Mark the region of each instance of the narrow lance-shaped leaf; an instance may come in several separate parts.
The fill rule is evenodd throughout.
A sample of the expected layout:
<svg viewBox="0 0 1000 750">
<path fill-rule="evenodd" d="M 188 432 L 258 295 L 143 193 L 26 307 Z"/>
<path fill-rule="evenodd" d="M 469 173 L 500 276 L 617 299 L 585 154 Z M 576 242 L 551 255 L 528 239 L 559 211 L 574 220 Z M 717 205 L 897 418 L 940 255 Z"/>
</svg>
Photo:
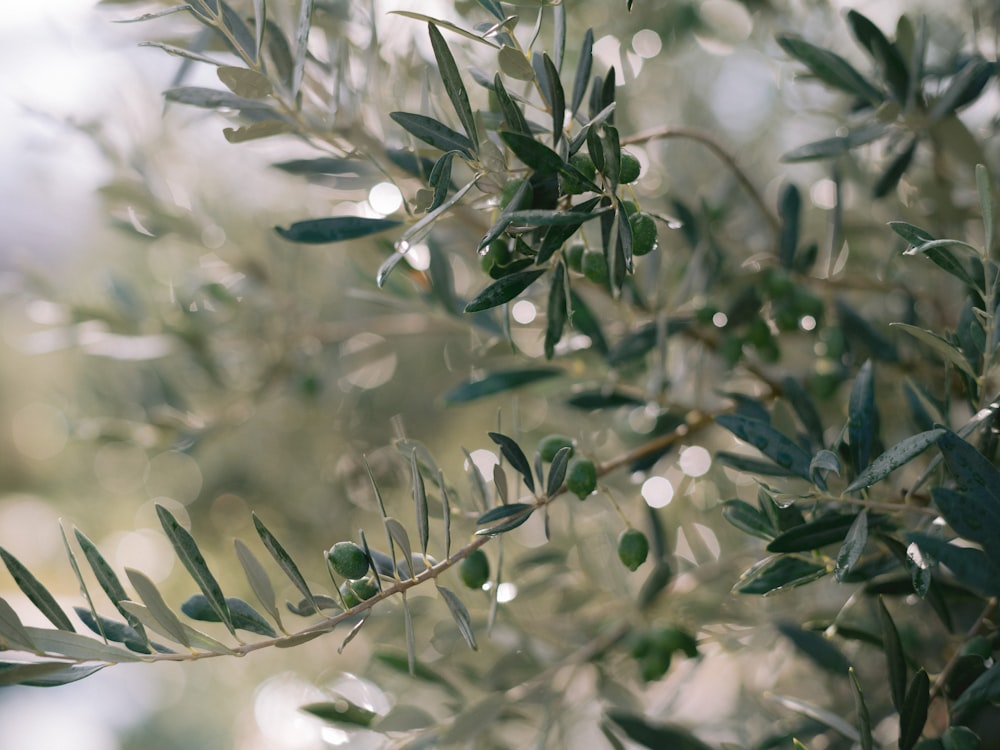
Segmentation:
<svg viewBox="0 0 1000 750">
<path fill-rule="evenodd" d="M 513 300 L 523 292 L 536 280 L 545 273 L 547 269 L 533 269 L 514 273 L 501 278 L 481 291 L 465 308 L 466 313 L 477 312 L 489 309 Z"/>
<path fill-rule="evenodd" d="M 888 673 L 890 692 L 893 704 L 898 712 L 902 710 L 908 681 L 906 660 L 898 632 L 890 614 L 883 601 L 879 597 L 878 604 L 878 611 L 881 628 L 883 647 L 888 665 Z"/>
<path fill-rule="evenodd" d="M 984 229 L 985 244 L 985 250 L 988 256 L 992 248 L 994 233 L 994 212 L 990 173 L 983 164 L 976 164 L 976 178 Z"/>
<path fill-rule="evenodd" d="M 936 442 L 944 433 L 944 429 L 933 429 L 910 436 L 891 447 L 879 456 L 854 479 L 845 489 L 845 493 L 854 492 L 872 485 L 882 480 L 893 471 L 909 462 L 925 451 L 928 447 Z"/>
<path fill-rule="evenodd" d="M 266 0 L 253 0 L 255 29 L 255 47 L 256 51 L 255 60 L 259 63 L 263 48 L 263 42 L 265 31 L 267 25 Z"/>
<path fill-rule="evenodd" d="M 88 606 L 90 615 L 96 626 L 96 631 L 101 637 L 106 639 L 106 636 L 101 627 L 99 617 L 92 598 L 83 577 L 74 553 L 72 549 L 64 527 L 60 521 L 60 532 L 63 543 L 71 568 L 78 583 L 81 595 L 86 599 Z"/>
<path fill-rule="evenodd" d="M 217 581 L 209 569 L 205 560 L 192 535 L 178 523 L 175 517 L 164 506 L 157 504 L 156 510 L 163 529 L 181 561 L 230 632 L 235 634 L 231 616 L 225 598 Z"/>
<path fill-rule="evenodd" d="M 280 119 L 275 110 L 269 105 L 260 101 L 245 98 L 226 91 L 203 87 L 181 87 L 166 90 L 163 95 L 166 100 L 197 107 L 211 109 L 227 108 L 253 114 L 264 113 L 272 115 L 272 119 Z"/>
<path fill-rule="evenodd" d="M 586 93 L 589 82 L 592 63 L 593 29 L 587 28 L 581 46 L 580 58 L 578 62 L 571 99 L 570 107 L 571 115 L 575 117 Z"/>
<path fill-rule="evenodd" d="M 849 676 L 853 693 L 858 722 L 858 729 L 860 740 L 862 750 L 874 750 L 872 734 L 872 727 L 870 715 L 859 680 L 853 667 L 849 668 Z"/>
<path fill-rule="evenodd" d="M 219 80 L 236 95 L 249 99 L 262 99 L 270 95 L 272 89 L 270 80 L 264 75 L 256 71 L 236 66 L 219 66 L 216 70 Z"/>
<path fill-rule="evenodd" d="M 551 462 L 546 488 L 546 494 L 550 497 L 554 496 L 564 482 L 567 468 L 572 451 L 571 446 L 564 446 L 558 450 Z"/>
<path fill-rule="evenodd" d="M 401 560 L 396 562 L 397 571 L 401 579 L 403 576 L 411 578 L 414 577 L 412 557 L 412 550 L 407 532 L 401 523 L 397 519 L 390 517 L 386 517 L 383 522 L 387 530 L 395 545 L 399 547 L 402 556 Z M 406 569 L 404 570 L 400 569 L 400 561 Z"/>
<path fill-rule="evenodd" d="M 408 671 L 411 676 L 415 673 L 416 665 L 416 650 L 415 635 L 412 614 L 408 602 L 405 590 L 401 595 L 401 600 L 404 617 L 404 627 L 407 650 L 407 659 Z"/>
<path fill-rule="evenodd" d="M 499 46 L 486 38 L 481 34 L 469 31 L 447 21 L 416 12 L 400 10 L 394 10 L 389 13 L 410 18 L 431 24 L 437 27 L 445 29 L 476 42 L 492 47 L 496 48 Z"/>
<path fill-rule="evenodd" d="M 296 29 L 294 43 L 293 65 L 291 81 L 291 93 L 293 98 L 298 98 L 304 76 L 304 72 L 307 53 L 309 32 L 311 25 L 311 17 L 313 6 L 313 0 L 300 0 L 299 13 Z"/>
<path fill-rule="evenodd" d="M 849 530 L 855 521 L 855 517 L 848 514 L 829 514 L 792 527 L 775 538 L 767 547 L 768 551 L 787 553 L 809 551 L 844 540 Z"/>
<path fill-rule="evenodd" d="M 765 422 L 735 414 L 719 415 L 714 421 L 741 439 L 751 444 L 778 465 L 807 480 L 811 479 L 809 469 L 811 460 L 809 454 L 793 441 Z"/>
<path fill-rule="evenodd" d="M 272 638 L 278 635 L 268 622 L 250 604 L 243 600 L 235 597 L 230 597 L 226 600 L 235 628 Z M 210 622 L 218 622 L 219 618 L 216 612 L 204 595 L 196 594 L 187 599 L 181 606 L 181 612 L 195 620 Z"/>
<path fill-rule="evenodd" d="M 445 152 L 455 150 L 471 159 L 475 150 L 473 144 L 467 137 L 432 118 L 417 114 L 397 111 L 390 113 L 390 117 L 402 127 L 417 138 Z"/>
<path fill-rule="evenodd" d="M 255 528 L 265 547 L 290 580 L 317 612 L 320 608 L 306 582 L 293 560 L 269 529 L 263 523 L 254 512 L 252 516 Z"/>
<path fill-rule="evenodd" d="M 268 574 L 252 551 L 240 539 L 235 539 L 234 544 L 237 557 L 243 569 L 249 584 L 258 601 L 279 627 L 283 630 L 279 611 L 277 607 L 275 592 Z"/>
<path fill-rule="evenodd" d="M 799 242 L 799 227 L 801 208 L 801 199 L 799 191 L 795 185 L 790 183 L 783 190 L 779 202 L 779 214 L 781 221 L 781 230 L 779 238 L 778 258 L 780 265 L 784 268 L 789 269 L 793 267 Z"/>
<path fill-rule="evenodd" d="M 412 491 L 415 507 L 416 520 L 418 529 L 418 536 L 422 553 L 426 556 L 429 537 L 429 518 L 425 484 L 419 468 L 416 448 L 410 453 L 410 462 Z"/>
<path fill-rule="evenodd" d="M 0 597 L 0 647 L 7 649 L 33 651 L 37 648 L 28 632 L 25 628 L 16 612 L 6 600 Z"/>
<path fill-rule="evenodd" d="M 444 396 L 445 404 L 454 404 L 465 403 L 496 394 L 501 393 L 564 374 L 562 369 L 554 367 L 540 368 L 535 367 L 519 369 L 494 371 L 484 377 L 480 377 L 463 382 L 448 391 Z"/>
<path fill-rule="evenodd" d="M 895 188 L 913 160 L 919 140 L 915 135 L 906 147 L 895 156 L 889 163 L 882 174 L 878 179 L 872 189 L 872 196 L 877 199 L 886 196 Z"/>
<path fill-rule="evenodd" d="M 551 359 L 554 355 L 556 345 L 562 337 L 567 315 L 567 283 L 563 263 L 557 263 L 552 279 L 547 306 L 547 315 L 544 348 L 546 358 Z"/>
<path fill-rule="evenodd" d="M 958 348 L 940 336 L 928 330 L 904 323 L 894 322 L 889 325 L 904 331 L 925 345 L 946 361 L 956 366 L 974 379 L 978 376 L 974 369 L 965 356 Z"/>
<path fill-rule="evenodd" d="M 433 198 L 428 211 L 433 211 L 442 205 L 446 199 L 448 190 L 451 184 L 452 163 L 457 152 L 449 151 L 442 155 L 434 165 L 429 176 L 429 184 L 434 191 Z"/>
<path fill-rule="evenodd" d="M 777 555 L 762 560 L 743 573 L 737 583 L 733 588 L 734 592 L 744 594 L 768 595 L 809 583 L 829 573 L 825 566 L 791 556 Z"/>
<path fill-rule="evenodd" d="M 996 565 L 1000 566 L 1000 504 L 995 504 L 975 495 L 955 491 L 945 487 L 936 487 L 931 490 L 932 499 L 952 528 L 964 538 L 979 543 Z"/>
<path fill-rule="evenodd" d="M 530 465 L 524 453 L 515 440 L 501 433 L 489 432 L 488 435 L 494 443 L 500 446 L 501 452 L 511 465 L 523 478 L 530 492 L 536 491 Z"/>
<path fill-rule="evenodd" d="M 144 657 L 131 651 L 113 646 L 80 634 L 61 630 L 26 627 L 25 629 L 36 647 L 47 654 L 58 654 L 70 659 L 116 663 L 139 662 Z"/>
<path fill-rule="evenodd" d="M 775 530 L 766 515 L 744 501 L 739 499 L 730 499 L 723 504 L 722 515 L 728 522 L 745 533 L 769 541 L 775 537 Z"/>
<path fill-rule="evenodd" d="M 952 707 L 951 712 L 956 719 L 962 718 L 964 714 L 981 706 L 1000 700 L 1000 661 L 995 661 L 993 665 L 964 690 Z"/>
<path fill-rule="evenodd" d="M 939 438 L 938 444 L 949 470 L 954 475 L 960 491 L 979 497 L 984 504 L 990 504 L 995 508 L 1000 508 L 1000 471 L 995 467 L 974 447 L 953 432 L 947 431 Z"/>
<path fill-rule="evenodd" d="M 135 589 L 152 616 L 161 626 L 160 630 L 165 635 L 183 646 L 190 646 L 181 622 L 165 602 L 154 582 L 144 574 L 137 570 L 126 568 L 126 574 Z"/>
<path fill-rule="evenodd" d="M 910 87 L 909 72 L 896 45 L 889 41 L 878 27 L 866 17 L 855 10 L 850 10 L 846 16 L 855 37 L 869 52 L 881 68 L 884 76 L 897 100 L 904 106 L 907 102 Z"/>
<path fill-rule="evenodd" d="M 870 105 L 876 107 L 884 100 L 881 92 L 858 72 L 853 66 L 842 57 L 828 50 L 819 47 L 794 36 L 782 35 L 777 37 L 778 44 L 792 57 L 805 64 L 818 79 L 829 85 L 858 97 Z"/>
<path fill-rule="evenodd" d="M 531 130 L 518 104 L 511 98 L 502 81 L 501 76 L 497 73 L 494 79 L 494 92 L 497 98 L 503 118 L 503 123 L 506 130 L 530 136 Z"/>
<path fill-rule="evenodd" d="M 903 705 L 900 711 L 900 729 L 899 746 L 900 750 L 911 750 L 920 738 L 927 720 L 929 703 L 929 679 L 925 670 L 921 669 L 914 676 L 906 692 Z"/>
<path fill-rule="evenodd" d="M 0 547 L 0 556 L 18 587 L 54 626 L 62 630 L 71 631 L 75 630 L 68 616 L 45 586 L 13 555 L 4 549 Z"/>
<path fill-rule="evenodd" d="M 379 717 L 376 712 L 358 705 L 339 695 L 336 701 L 319 703 L 313 703 L 302 706 L 300 710 L 330 723 L 356 727 L 369 727 Z"/>
<path fill-rule="evenodd" d="M 468 94 L 464 85 L 453 57 L 443 37 L 434 24 L 428 23 L 428 30 L 433 50 L 445 89 L 460 120 L 472 146 L 473 153 L 478 151 L 478 136 L 475 121 L 469 101 Z"/>
<path fill-rule="evenodd" d="M 480 536 L 492 536 L 508 532 L 525 523 L 535 510 L 535 506 L 528 503 L 509 503 L 494 508 L 481 515 L 477 520 L 478 526 L 501 520 L 501 522 L 487 528 L 478 530 L 476 534 Z"/>
<path fill-rule="evenodd" d="M 543 64 L 542 68 L 544 75 L 540 77 L 540 84 L 551 109 L 552 117 L 552 126 L 553 146 L 557 146 L 563 134 L 563 123 L 565 115 L 565 97 L 562 85 L 560 81 L 558 68 L 548 55 L 543 53 L 542 58 Z"/>
<path fill-rule="evenodd" d="M 218 0 L 218 5 L 220 9 L 220 19 L 226 32 L 227 42 L 232 43 L 238 55 L 245 60 L 252 61 L 257 59 L 259 52 L 256 46 L 255 36 L 250 30 L 244 21 L 243 17 L 237 12 L 224 0 Z"/>
<path fill-rule="evenodd" d="M 976 548 L 953 545 L 943 539 L 919 533 L 907 534 L 908 539 L 916 543 L 924 555 L 948 567 L 958 580 L 964 585 L 985 596 L 1000 596 L 1000 565 L 994 563 L 986 553 Z"/>
<path fill-rule="evenodd" d="M 868 517 L 867 510 L 862 510 L 856 517 L 848 531 L 842 547 L 838 553 L 835 574 L 838 581 L 842 581 L 847 574 L 854 568 L 861 556 L 867 543 L 868 537 Z"/>
<path fill-rule="evenodd" d="M 353 216 L 343 216 L 306 220 L 293 223 L 287 228 L 275 227 L 275 231 L 286 240 L 306 244 L 317 244 L 339 242 L 363 237 L 382 232 L 400 225 L 401 222 L 389 219 L 378 219 Z"/>
<path fill-rule="evenodd" d="M 141 623 L 121 607 L 120 603 L 129 598 L 117 575 L 92 541 L 77 528 L 75 534 L 77 541 L 97 579 L 101 587 L 118 610 L 136 632 L 142 640 L 146 640 L 146 635 Z"/>
<path fill-rule="evenodd" d="M 181 623 L 185 638 L 189 643 L 192 650 L 197 649 L 220 655 L 233 655 L 237 652 L 230 647 L 185 623 Z M 150 630 L 172 638 L 159 620 L 155 618 L 146 606 L 134 601 L 123 601 L 122 606 L 141 622 Z M 157 647 L 157 651 L 162 651 L 163 647 Z"/>
<path fill-rule="evenodd" d="M 472 627 L 470 614 L 465 606 L 456 594 L 450 590 L 442 586 L 437 586 L 437 590 L 445 601 L 458 627 L 461 634 L 471 649 L 478 650 L 478 648 Z"/>
<path fill-rule="evenodd" d="M 75 666 L 69 666 L 63 661 L 51 661 L 23 662 L 13 661 L 11 662 L 0 662 L 0 685 L 6 686 L 13 685 L 22 685 L 36 687 L 53 687 L 74 682 L 89 676 L 104 668 L 106 664 L 89 665 L 85 667 Z"/>
<path fill-rule="evenodd" d="M 878 428 L 878 416 L 875 410 L 873 367 L 871 360 L 867 360 L 860 369 L 851 392 L 849 403 L 848 436 L 850 444 L 850 450 L 855 470 L 859 472 L 867 468 L 871 459 L 871 451 L 876 439 Z"/>
</svg>

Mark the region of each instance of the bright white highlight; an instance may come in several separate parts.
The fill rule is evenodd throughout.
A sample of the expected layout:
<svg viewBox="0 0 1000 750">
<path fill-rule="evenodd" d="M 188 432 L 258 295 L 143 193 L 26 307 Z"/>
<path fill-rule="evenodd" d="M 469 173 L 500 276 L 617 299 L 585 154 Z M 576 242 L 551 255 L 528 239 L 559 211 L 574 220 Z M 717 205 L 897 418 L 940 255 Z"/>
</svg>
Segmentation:
<svg viewBox="0 0 1000 750">
<path fill-rule="evenodd" d="M 368 201 L 373 211 L 384 216 L 395 212 L 402 206 L 403 198 L 398 188 L 393 184 L 389 182 L 381 182 L 372 187 L 368 196 Z"/>
<path fill-rule="evenodd" d="M 707 473 L 711 465 L 711 456 L 707 449 L 700 446 L 691 446 L 681 451 L 679 458 L 679 465 L 682 471 L 687 475 L 691 477 L 700 477 Z"/>
<path fill-rule="evenodd" d="M 632 46 L 635 51 L 641 58 L 648 59 L 655 57 L 662 51 L 662 41 L 658 33 L 651 29 L 642 29 L 635 34 L 632 39 Z"/>
<path fill-rule="evenodd" d="M 514 304 L 511 310 L 511 314 L 514 320 L 518 323 L 524 325 L 532 323 L 537 318 L 537 310 L 534 304 L 527 300 L 520 300 Z"/>
<path fill-rule="evenodd" d="M 646 480 L 642 485 L 641 494 L 648 505 L 653 508 L 661 508 L 669 505 L 673 498 L 674 494 L 674 489 L 669 480 L 664 477 L 658 476 L 654 476 Z"/>
</svg>

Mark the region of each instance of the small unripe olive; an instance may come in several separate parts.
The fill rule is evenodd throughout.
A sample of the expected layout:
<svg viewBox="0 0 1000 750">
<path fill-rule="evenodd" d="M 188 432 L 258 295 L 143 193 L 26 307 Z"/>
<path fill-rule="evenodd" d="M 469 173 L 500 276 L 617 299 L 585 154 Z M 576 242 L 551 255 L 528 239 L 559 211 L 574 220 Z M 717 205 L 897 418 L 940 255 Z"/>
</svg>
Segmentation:
<svg viewBox="0 0 1000 750">
<path fill-rule="evenodd" d="M 476 549 L 460 562 L 459 569 L 460 577 L 464 585 L 471 589 L 480 589 L 489 580 L 490 570 L 490 566 L 488 558 L 482 549 Z"/>
<path fill-rule="evenodd" d="M 587 251 L 583 254 L 582 261 L 582 272 L 587 279 L 598 284 L 606 284 L 608 280 L 609 275 L 607 263 L 603 253 L 598 251 Z"/>
<path fill-rule="evenodd" d="M 368 559 L 361 547 L 351 541 L 343 541 L 335 544 L 327 553 L 328 558 L 335 572 L 344 578 L 353 579 L 363 578 L 369 572 L 369 564 Z"/>
<path fill-rule="evenodd" d="M 553 434 L 542 438 L 538 445 L 538 451 L 543 461 L 547 462 L 551 462 L 560 449 L 564 447 L 569 447 L 571 456 L 573 451 L 573 443 L 572 439 L 564 435 Z"/>
<path fill-rule="evenodd" d="M 501 199 L 500 204 L 502 208 L 506 208 L 513 199 L 525 181 L 524 179 L 517 179 L 509 181 L 505 184 L 501 192 Z M 533 198 L 533 189 L 529 183 L 520 204 L 514 208 L 525 208 L 531 205 Z"/>
<path fill-rule="evenodd" d="M 570 159 L 570 164 L 578 170 L 585 177 L 592 182 L 596 174 L 596 169 L 593 162 L 588 155 L 579 153 L 574 155 Z M 560 183 L 563 193 L 569 195 L 574 195 L 582 193 L 588 190 L 587 186 L 579 179 L 571 175 L 560 174 Z"/>
<path fill-rule="evenodd" d="M 582 266 L 583 256 L 585 252 L 585 245 L 581 242 L 574 242 L 568 246 L 565 252 L 567 262 L 571 270 L 578 272 L 582 272 Z"/>
<path fill-rule="evenodd" d="M 619 559 L 629 570 L 634 571 L 646 560 L 649 550 L 649 543 L 644 533 L 638 529 L 630 528 L 623 531 L 619 537 L 617 551 Z"/>
<path fill-rule="evenodd" d="M 348 608 L 356 606 L 362 601 L 370 599 L 378 594 L 378 588 L 372 580 L 368 578 L 364 578 L 357 580 L 344 582 L 339 589 L 344 601 Z"/>
<path fill-rule="evenodd" d="M 649 214 L 639 212 L 628 217 L 632 233 L 632 251 L 635 256 L 643 256 L 653 251 L 657 244 L 657 233 L 655 221 Z"/>
<path fill-rule="evenodd" d="M 597 476 L 596 468 L 592 460 L 581 457 L 577 457 L 572 459 L 568 465 L 565 482 L 567 489 L 576 495 L 581 501 L 596 490 Z"/>
<path fill-rule="evenodd" d="M 621 164 L 619 172 L 619 184 L 627 184 L 633 182 L 640 176 L 641 168 L 639 161 L 635 156 L 623 151 L 621 154 Z"/>
</svg>

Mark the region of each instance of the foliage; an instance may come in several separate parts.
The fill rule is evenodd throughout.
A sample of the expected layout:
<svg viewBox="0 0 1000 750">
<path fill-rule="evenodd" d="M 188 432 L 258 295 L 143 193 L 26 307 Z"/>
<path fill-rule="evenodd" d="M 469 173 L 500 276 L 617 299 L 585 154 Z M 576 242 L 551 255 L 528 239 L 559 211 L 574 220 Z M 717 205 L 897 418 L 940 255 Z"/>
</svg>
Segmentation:
<svg viewBox="0 0 1000 750">
<path fill-rule="evenodd" d="M 364 470 L 378 514 L 354 540 L 332 539 L 324 556 L 329 581 L 318 585 L 299 545 L 253 514 L 256 541 L 237 540 L 234 552 L 247 582 L 233 585 L 169 506 L 157 505 L 158 523 L 197 591 L 176 609 L 139 570 L 124 570 L 132 591 L 84 532 L 64 533 L 66 553 L 87 605 L 76 610 L 87 636 L 35 575 L 4 549 L 0 554 L 14 582 L 52 627 L 30 627 L 0 599 L 0 640 L 11 656 L 0 669 L 2 684 L 57 686 L 124 662 L 189 661 L 301 645 L 346 625 L 341 651 L 372 621 L 401 619 L 400 650 L 375 654 L 398 681 L 422 687 L 385 715 L 340 696 L 302 709 L 330 723 L 379 731 L 406 746 L 508 746 L 530 726 L 539 745 L 569 743 L 560 680 L 596 682 L 588 713 L 571 718 L 611 747 L 714 747 L 725 741 L 753 746 L 871 746 L 898 738 L 899 747 L 988 747 L 999 731 L 986 722 L 998 702 L 996 604 L 1000 591 L 1000 471 L 997 467 L 1000 301 L 994 216 L 995 156 L 961 114 L 995 97 L 997 65 L 979 46 L 943 48 L 930 19 L 902 16 L 892 39 L 856 9 L 844 21 L 867 60 L 863 71 L 840 52 L 788 33 L 776 37 L 790 67 L 831 92 L 838 134 L 787 151 L 783 162 L 828 161 L 835 200 L 823 215 L 785 174 L 772 197 L 709 132 L 673 125 L 635 133 L 618 106 L 632 86 L 617 68 L 599 69 L 593 30 L 576 28 L 571 4 L 487 2 L 463 5 L 461 25 L 408 10 L 397 12 L 426 34 L 435 68 L 422 101 L 401 100 L 374 125 L 347 75 L 351 56 L 363 57 L 336 25 L 359 20 L 347 4 L 302 2 L 291 20 L 262 0 L 240 9 L 219 0 L 193 0 L 135 20 L 184 14 L 204 29 L 186 46 L 156 45 L 215 71 L 223 89 L 179 85 L 164 92 L 167 102 L 219 111 L 237 121 L 222 132 L 229 143 L 298 137 L 321 156 L 281 161 L 276 168 L 313 180 L 391 181 L 405 199 L 392 215 L 291 216 L 274 229 L 286 253 L 338 242 L 357 248 L 381 292 L 427 318 L 443 317 L 482 343 L 463 380 L 438 392 L 445 405 L 502 404 L 499 424 L 482 423 L 480 444 L 498 452 L 491 476 L 467 453 L 468 490 L 458 488 L 426 443 L 401 433 L 394 442 L 396 473 L 405 477 L 406 505 L 367 462 Z M 677 666 L 745 650 L 764 629 L 800 656 L 824 691 L 770 696 L 767 721 L 741 729 L 682 726 L 651 712 L 654 682 L 679 696 L 687 689 Z M 738 189 L 723 200 L 643 191 L 653 144 L 680 140 L 715 156 Z M 670 474 L 705 517 L 725 519 L 740 535 L 718 526 L 719 554 L 710 553 L 694 522 L 677 527 L 644 485 L 645 503 L 620 475 L 645 479 Z M 168 330 L 219 394 L 234 388 L 212 326 L 184 312 Z M 533 436 L 519 428 L 518 395 L 532 392 L 609 430 L 600 444 L 587 432 Z M 709 490 L 669 471 L 697 440 L 715 451 Z M 443 613 L 473 655 L 425 654 L 426 625 Z M 550 626 L 536 629 L 505 611 L 510 585 L 540 604 Z M 313 372 L 280 358 L 251 397 L 263 400 L 275 382 L 303 384 Z M 216 283 L 196 290 L 222 306 L 253 306 L 255 294 Z M 535 341 L 516 333 L 511 311 L 523 301 L 542 316 Z M 697 598 L 700 581 L 731 575 L 726 603 Z M 181 450 L 196 451 L 212 430 L 188 426 L 169 435 Z M 761 626 L 739 610 L 748 597 L 771 597 Z M 880 204 L 868 214 L 843 196 L 860 185 Z M 310 45 L 323 33 L 342 49 L 325 60 Z M 823 250 L 808 238 L 825 221 L 831 240 Z M 530 528 L 550 544 L 532 552 L 524 545 Z M 434 587 L 439 614 L 416 596 Z M 276 592 L 296 592 L 285 612 Z M 443 699 L 420 699 L 432 687 Z"/>
</svg>

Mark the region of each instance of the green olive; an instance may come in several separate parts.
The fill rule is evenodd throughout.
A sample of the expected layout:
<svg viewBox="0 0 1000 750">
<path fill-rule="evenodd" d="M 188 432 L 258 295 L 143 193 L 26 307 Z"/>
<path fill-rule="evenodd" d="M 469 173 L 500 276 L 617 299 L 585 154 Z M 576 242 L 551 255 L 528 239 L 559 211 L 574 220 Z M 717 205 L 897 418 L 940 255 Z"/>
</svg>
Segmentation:
<svg viewBox="0 0 1000 750">
<path fill-rule="evenodd" d="M 587 279 L 598 284 L 605 284 L 608 282 L 609 274 L 606 260 L 602 252 L 589 250 L 584 253 L 582 259 L 582 272 Z"/>
<path fill-rule="evenodd" d="M 573 449 L 573 443 L 572 439 L 564 435 L 553 434 L 542 438 L 538 445 L 538 451 L 543 461 L 547 462 L 551 462 L 560 449 L 564 447 L 569 447 L 571 456 Z"/>
<path fill-rule="evenodd" d="M 333 569 L 339 575 L 352 580 L 362 578 L 369 572 L 369 561 L 361 547 L 350 541 L 337 542 L 328 552 L 327 555 Z"/>
<path fill-rule="evenodd" d="M 643 256 L 653 251 L 657 245 L 657 231 L 654 218 L 646 213 L 639 212 L 628 217 L 632 233 L 632 251 L 634 256 Z"/>
<path fill-rule="evenodd" d="M 566 249 L 565 253 L 566 259 L 570 269 L 577 272 L 582 272 L 582 268 L 583 256 L 586 250 L 584 243 L 577 241 L 569 245 Z"/>
<path fill-rule="evenodd" d="M 649 544 L 645 534 L 638 529 L 630 528 L 623 531 L 618 539 L 617 553 L 620 560 L 630 571 L 634 571 L 646 560 L 649 550 Z"/>
<path fill-rule="evenodd" d="M 571 460 L 568 467 L 565 482 L 567 489 L 576 495 L 580 500 L 584 500 L 596 489 L 597 477 L 596 468 L 592 460 L 581 457 L 576 457 Z"/>
<path fill-rule="evenodd" d="M 460 562 L 459 569 L 459 575 L 464 585 L 471 589 L 480 589 L 489 580 L 490 566 L 488 558 L 482 549 L 476 549 Z"/>
<path fill-rule="evenodd" d="M 628 184 L 635 181 L 640 176 L 641 168 L 639 161 L 635 156 L 623 151 L 621 154 L 621 163 L 619 173 L 619 184 Z"/>
</svg>

